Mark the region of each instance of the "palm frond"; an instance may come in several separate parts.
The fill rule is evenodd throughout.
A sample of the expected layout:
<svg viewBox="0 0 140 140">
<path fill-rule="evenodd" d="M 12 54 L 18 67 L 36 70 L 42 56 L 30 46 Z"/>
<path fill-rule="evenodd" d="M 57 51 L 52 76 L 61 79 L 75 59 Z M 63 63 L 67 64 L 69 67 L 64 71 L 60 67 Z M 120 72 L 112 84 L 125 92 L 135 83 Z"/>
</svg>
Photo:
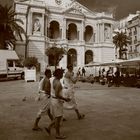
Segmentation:
<svg viewBox="0 0 140 140">
<path fill-rule="evenodd" d="M 16 34 L 21 38 L 19 39 L 23 40 L 21 34 L 24 34 L 26 38 L 26 34 L 24 30 L 18 23 L 23 24 L 24 24 L 22 20 L 20 19 L 15 19 L 16 12 L 15 14 L 15 12 L 12 8 L 12 6 L 1 6 L 0 4 L 0 30 L 1 30 L 4 37 L 3 36 L 3 41 L 1 38 L 1 41 L 9 43 L 9 42 L 14 45 L 14 44 L 16 40 L 15 34 L 16 36 Z M 1 42 L 0 42 L 0 44 L 6 44 Z"/>
</svg>

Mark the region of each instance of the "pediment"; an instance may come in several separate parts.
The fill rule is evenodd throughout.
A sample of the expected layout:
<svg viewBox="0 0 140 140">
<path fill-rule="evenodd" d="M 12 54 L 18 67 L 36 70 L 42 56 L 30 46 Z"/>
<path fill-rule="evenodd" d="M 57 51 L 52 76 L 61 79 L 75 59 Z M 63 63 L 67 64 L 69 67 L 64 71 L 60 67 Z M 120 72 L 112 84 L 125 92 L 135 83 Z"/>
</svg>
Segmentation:
<svg viewBox="0 0 140 140">
<path fill-rule="evenodd" d="M 68 14 L 73 14 L 85 16 L 84 12 L 83 14 L 82 11 L 83 10 L 79 9 L 73 7 L 69 9 L 68 9 L 63 13 Z"/>
<path fill-rule="evenodd" d="M 30 0 L 14 0 L 14 2 L 26 3 L 27 4 L 31 2 Z"/>
<path fill-rule="evenodd" d="M 68 14 L 68 13 L 71 14 L 75 14 L 87 16 L 87 15 L 94 16 L 95 18 L 96 14 L 95 13 L 84 6 L 76 1 L 73 2 L 67 6 L 65 10 L 64 9 L 63 13 Z"/>
</svg>

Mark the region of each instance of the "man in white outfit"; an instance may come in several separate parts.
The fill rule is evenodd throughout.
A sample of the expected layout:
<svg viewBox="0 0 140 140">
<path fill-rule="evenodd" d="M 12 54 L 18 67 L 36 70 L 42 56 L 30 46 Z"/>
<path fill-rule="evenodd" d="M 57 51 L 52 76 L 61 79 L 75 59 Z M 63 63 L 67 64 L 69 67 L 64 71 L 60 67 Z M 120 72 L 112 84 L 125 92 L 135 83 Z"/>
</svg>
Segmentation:
<svg viewBox="0 0 140 140">
<path fill-rule="evenodd" d="M 84 118 L 85 116 L 84 114 L 80 114 L 78 109 L 75 97 L 74 84 L 78 81 L 76 80 L 78 79 L 74 78 L 73 67 L 72 65 L 68 65 L 67 68 L 68 70 L 65 74 L 63 80 L 64 87 L 63 88 L 64 96 L 71 99 L 70 102 L 65 102 L 64 104 L 64 108 L 74 110 L 76 113 L 77 117 L 79 120 Z"/>
<path fill-rule="evenodd" d="M 60 69 L 56 69 L 54 73 L 54 78 L 51 79 L 51 107 L 50 105 L 51 111 L 52 116 L 53 114 L 54 119 L 51 123 L 47 129 L 47 127 L 45 128 L 46 130 L 49 134 L 51 133 L 51 129 L 54 124 L 55 124 L 56 134 L 56 139 L 64 139 L 67 137 L 65 136 L 60 134 L 60 124 L 63 114 L 63 105 L 64 101 L 67 102 L 71 101 L 69 100 L 71 99 L 63 97 L 62 92 L 62 88 L 63 88 L 61 83 L 60 80 L 63 76 L 63 71 Z"/>
<path fill-rule="evenodd" d="M 35 120 L 34 125 L 32 129 L 33 130 L 37 130 L 35 131 L 40 130 L 42 129 L 38 126 L 38 124 L 42 116 L 43 115 L 47 114 L 52 121 L 53 119 L 53 117 L 50 112 L 50 97 L 51 87 L 50 80 L 49 80 L 51 76 L 51 71 L 50 69 L 46 69 L 45 72 L 45 77 L 43 81 L 43 89 L 44 93 L 41 94 L 45 94 L 44 95 L 42 103 L 41 109 L 38 111 L 37 116 Z"/>
</svg>

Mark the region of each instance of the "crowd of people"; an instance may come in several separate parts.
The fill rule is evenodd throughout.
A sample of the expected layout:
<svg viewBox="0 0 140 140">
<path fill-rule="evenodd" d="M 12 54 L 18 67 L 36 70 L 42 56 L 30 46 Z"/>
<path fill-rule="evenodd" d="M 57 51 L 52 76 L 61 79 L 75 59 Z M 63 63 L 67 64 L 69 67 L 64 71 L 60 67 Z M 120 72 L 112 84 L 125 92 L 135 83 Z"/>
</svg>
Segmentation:
<svg viewBox="0 0 140 140">
<path fill-rule="evenodd" d="M 64 74 L 63 71 L 64 73 L 63 69 L 56 69 L 52 77 L 51 75 L 51 71 L 50 69 L 46 69 L 45 73 L 45 77 L 40 81 L 39 88 L 39 92 L 40 94 L 44 94 L 44 97 L 42 101 L 42 105 L 41 108 L 37 114 L 32 130 L 37 131 L 42 129 L 38 126 L 38 125 L 40 118 L 41 120 L 42 115 L 47 114 L 49 117 L 51 121 L 51 122 L 48 127 L 45 127 L 45 129 L 50 136 L 51 134 L 51 129 L 54 128 L 55 128 L 56 132 L 56 139 L 64 139 L 67 137 L 63 135 L 62 135 L 60 131 L 60 125 L 62 120 L 66 120 L 66 119 L 63 112 L 64 108 L 71 110 L 74 110 L 79 120 L 83 119 L 85 116 L 85 115 L 80 113 L 78 108 L 75 96 L 74 85 L 77 81 L 77 79 L 75 76 L 74 78 L 73 67 L 72 65 L 68 65 L 67 67 L 68 71 Z"/>
<path fill-rule="evenodd" d="M 110 87 L 113 85 L 117 87 L 121 86 L 119 85 L 134 87 L 139 86 L 137 85 L 138 83 L 139 76 L 137 74 L 129 75 L 128 71 L 127 73 L 126 71 L 125 74 L 122 73 L 119 67 L 116 67 L 116 71 L 114 72 L 113 73 L 113 69 L 111 66 L 106 72 L 105 69 L 101 69 L 103 70 L 99 72 L 99 82 L 104 85 L 106 83 L 107 83 L 109 88 Z"/>
</svg>

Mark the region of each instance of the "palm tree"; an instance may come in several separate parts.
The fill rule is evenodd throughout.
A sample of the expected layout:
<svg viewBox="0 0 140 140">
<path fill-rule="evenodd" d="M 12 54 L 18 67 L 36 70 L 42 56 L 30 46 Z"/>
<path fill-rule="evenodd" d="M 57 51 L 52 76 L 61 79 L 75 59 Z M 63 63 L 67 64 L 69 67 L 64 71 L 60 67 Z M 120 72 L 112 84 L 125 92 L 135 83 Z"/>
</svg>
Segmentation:
<svg viewBox="0 0 140 140">
<path fill-rule="evenodd" d="M 113 42 L 115 45 L 117 50 L 118 47 L 119 49 L 119 59 L 122 59 L 122 55 L 124 51 L 125 53 L 127 50 L 127 48 L 126 48 L 129 43 L 131 42 L 130 37 L 125 34 L 127 33 L 120 31 L 122 32 L 115 32 L 116 35 L 113 37 Z"/>
<path fill-rule="evenodd" d="M 56 47 L 56 46 L 55 42 L 52 47 L 48 47 L 46 50 L 46 55 L 49 56 L 53 64 L 51 64 L 55 66 L 55 70 L 57 67 L 57 66 L 62 58 L 63 58 L 63 55 L 67 53 L 66 52 L 65 49 L 61 47 L 61 48 Z"/>
<path fill-rule="evenodd" d="M 7 45 L 10 45 L 11 47 L 15 46 L 16 40 L 17 40 L 16 35 L 22 40 L 21 32 L 22 33 L 25 35 L 25 31 L 24 30 L 18 23 L 23 24 L 23 21 L 19 19 L 15 19 L 16 14 L 14 10 L 13 11 L 12 6 L 6 6 L 8 5 L 4 6 L 0 5 L 0 49 L 6 49 Z"/>
</svg>

